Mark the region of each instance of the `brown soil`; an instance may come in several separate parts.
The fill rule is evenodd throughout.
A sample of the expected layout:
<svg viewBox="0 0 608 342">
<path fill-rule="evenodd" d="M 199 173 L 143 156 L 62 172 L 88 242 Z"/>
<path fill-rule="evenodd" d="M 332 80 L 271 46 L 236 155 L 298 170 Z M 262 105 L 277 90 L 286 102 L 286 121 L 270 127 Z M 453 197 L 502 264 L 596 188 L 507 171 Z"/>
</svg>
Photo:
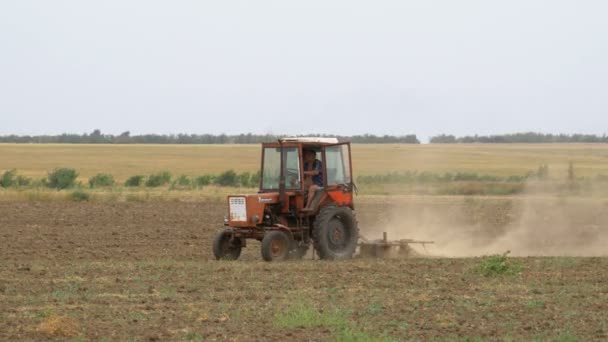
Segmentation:
<svg viewBox="0 0 608 342">
<path fill-rule="evenodd" d="M 212 260 L 211 241 L 222 225 L 224 200 L 192 203 L 172 202 L 130 203 L 0 202 L 0 340 L 63 340 L 72 335 L 88 340 L 228 340 L 249 341 L 272 340 L 331 340 L 353 336 L 377 340 L 381 337 L 412 340 L 481 338 L 491 340 L 554 339 L 604 340 L 608 337 L 608 258 L 515 258 L 508 261 L 522 267 L 521 273 L 486 277 L 476 271 L 482 260 L 478 258 L 426 258 L 379 260 L 359 259 L 341 262 L 301 261 L 270 264 L 260 261 L 259 243 L 251 243 L 237 262 L 217 262 Z M 422 227 L 433 230 L 440 247 L 428 253 L 442 255 L 459 255 L 458 250 L 482 246 L 484 251 L 522 224 L 522 219 L 537 223 L 538 215 L 528 219 L 528 206 L 504 199 L 476 201 L 454 198 L 369 198 L 361 199 L 357 208 L 363 231 L 371 236 L 392 227 L 393 237 L 429 238 Z M 591 206 L 587 202 L 565 218 L 594 227 L 604 223 L 603 203 Z M 298 305 L 310 306 L 320 316 L 307 326 L 305 311 L 297 312 Z M 300 327 L 280 323 L 294 313 L 303 321 Z M 345 321 L 334 325 L 328 323 L 327 315 L 336 313 Z M 459 236 L 468 242 L 458 244 L 447 243 Z M 494 248 L 494 253 L 503 253 L 504 244 Z M 407 228 L 403 222 L 415 224 L 417 229 Z M 543 212 L 542 207 L 534 207 L 533 213 Z M 595 238 L 603 236 L 595 227 Z"/>
</svg>

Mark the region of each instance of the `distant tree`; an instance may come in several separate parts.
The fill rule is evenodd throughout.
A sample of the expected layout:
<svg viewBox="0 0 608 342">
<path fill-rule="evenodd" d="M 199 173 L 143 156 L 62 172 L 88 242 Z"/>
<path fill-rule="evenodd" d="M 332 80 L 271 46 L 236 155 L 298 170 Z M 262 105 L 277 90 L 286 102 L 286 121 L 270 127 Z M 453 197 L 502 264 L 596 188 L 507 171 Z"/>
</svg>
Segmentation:
<svg viewBox="0 0 608 342">
<path fill-rule="evenodd" d="M 453 135 L 448 135 L 442 134 L 437 136 L 431 137 L 430 142 L 430 143 L 445 144 L 449 144 L 456 143 L 456 137 Z"/>
</svg>

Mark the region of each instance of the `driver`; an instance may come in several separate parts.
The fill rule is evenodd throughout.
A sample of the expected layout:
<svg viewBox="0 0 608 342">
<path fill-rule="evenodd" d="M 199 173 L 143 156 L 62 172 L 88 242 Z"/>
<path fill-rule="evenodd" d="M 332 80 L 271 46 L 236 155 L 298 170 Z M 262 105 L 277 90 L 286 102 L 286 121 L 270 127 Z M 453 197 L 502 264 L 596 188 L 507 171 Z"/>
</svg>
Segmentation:
<svg viewBox="0 0 608 342">
<path fill-rule="evenodd" d="M 306 149 L 308 150 L 304 150 L 304 173 L 305 187 L 309 187 L 308 198 L 306 208 L 310 208 L 312 201 L 317 190 L 322 189 L 323 185 L 322 162 L 316 158 L 316 152 L 313 150 Z"/>
</svg>

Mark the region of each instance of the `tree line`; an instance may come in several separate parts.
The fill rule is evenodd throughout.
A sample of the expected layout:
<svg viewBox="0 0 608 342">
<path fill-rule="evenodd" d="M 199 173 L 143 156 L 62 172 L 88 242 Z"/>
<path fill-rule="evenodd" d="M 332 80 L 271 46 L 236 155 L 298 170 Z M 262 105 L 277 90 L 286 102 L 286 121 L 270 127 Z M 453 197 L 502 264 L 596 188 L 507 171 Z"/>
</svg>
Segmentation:
<svg viewBox="0 0 608 342">
<path fill-rule="evenodd" d="M 127 131 L 117 135 L 103 133 L 97 129 L 91 133 L 50 135 L 8 135 L 0 136 L 0 143 L 55 143 L 78 144 L 255 144 L 274 141 L 287 135 L 259 134 L 240 134 L 236 135 L 218 134 L 154 134 L 132 135 Z M 531 132 L 497 135 L 480 135 L 456 137 L 456 136 L 443 134 L 431 137 L 429 143 L 434 144 L 481 143 L 608 143 L 608 137 L 605 133 L 603 136 L 588 134 L 547 134 Z M 403 135 L 378 135 L 368 134 L 348 136 L 325 134 L 307 134 L 298 136 L 321 137 L 337 137 L 339 141 L 347 141 L 363 144 L 420 144 L 419 140 L 415 134 Z"/>
<path fill-rule="evenodd" d="M 520 133 L 497 135 L 481 136 L 477 135 L 471 136 L 456 137 L 453 135 L 446 135 L 444 134 L 432 137 L 429 143 L 443 144 L 466 143 L 608 143 L 608 136 L 605 134 L 601 136 L 589 134 L 547 134 L 531 132 L 526 132 L 524 133 Z"/>
<path fill-rule="evenodd" d="M 91 133 L 77 134 L 45 135 L 10 135 L 0 136 L 0 143 L 57 143 L 80 144 L 255 144 L 274 141 L 286 135 L 260 134 L 245 134 L 231 135 L 221 134 L 217 135 L 211 134 L 153 134 L 131 135 L 129 131 L 124 132 L 118 135 L 108 134 L 104 134 L 98 129 Z M 388 143 L 413 144 L 419 144 L 420 142 L 415 135 L 405 135 L 399 136 L 385 135 L 379 136 L 371 134 L 348 136 L 340 136 L 324 134 L 299 135 L 301 136 L 324 137 L 336 137 L 341 141 L 350 141 L 354 143 L 371 143 L 375 144 Z"/>
</svg>

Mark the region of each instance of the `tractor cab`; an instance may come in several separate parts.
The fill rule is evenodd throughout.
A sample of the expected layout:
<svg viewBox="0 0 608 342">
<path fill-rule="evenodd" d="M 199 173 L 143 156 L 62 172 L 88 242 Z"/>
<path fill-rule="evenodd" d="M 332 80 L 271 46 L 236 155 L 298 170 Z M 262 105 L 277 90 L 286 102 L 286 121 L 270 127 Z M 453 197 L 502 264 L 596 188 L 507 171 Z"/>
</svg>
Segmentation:
<svg viewBox="0 0 608 342">
<path fill-rule="evenodd" d="M 341 206 L 347 205 L 353 209 L 352 196 L 352 170 L 350 148 L 350 143 L 340 143 L 334 138 L 287 138 L 274 143 L 266 143 L 262 145 L 262 167 L 260 187 L 260 193 L 278 193 L 282 203 L 286 207 L 290 206 L 298 211 L 305 209 L 310 213 L 316 213 L 323 201 L 332 201 Z M 299 199 L 304 199 L 302 195 L 307 196 L 315 196 L 315 201 L 310 208 L 305 208 Z M 322 189 L 312 194 L 308 193 L 312 180 L 316 177 L 315 181 L 321 181 L 319 185 Z M 312 167 L 311 163 L 317 165 L 320 173 L 315 176 L 307 176 L 306 171 Z M 314 162 L 307 163 L 304 158 L 305 151 L 314 152 Z"/>
<path fill-rule="evenodd" d="M 354 214 L 352 169 L 350 143 L 341 143 L 335 138 L 298 138 L 282 138 L 276 142 L 262 144 L 261 171 L 260 189 L 257 194 L 239 195 L 230 195 L 227 200 L 228 212 L 224 222 L 226 227 L 214 240 L 214 254 L 217 259 L 235 259 L 239 257 L 242 248 L 246 246 L 246 239 L 255 239 L 261 241 L 262 257 L 268 261 L 304 256 L 312 243 L 321 258 L 328 259 L 351 258 L 357 245 L 358 229 Z M 314 152 L 314 160 L 306 162 L 305 153 L 309 155 Z"/>
</svg>

